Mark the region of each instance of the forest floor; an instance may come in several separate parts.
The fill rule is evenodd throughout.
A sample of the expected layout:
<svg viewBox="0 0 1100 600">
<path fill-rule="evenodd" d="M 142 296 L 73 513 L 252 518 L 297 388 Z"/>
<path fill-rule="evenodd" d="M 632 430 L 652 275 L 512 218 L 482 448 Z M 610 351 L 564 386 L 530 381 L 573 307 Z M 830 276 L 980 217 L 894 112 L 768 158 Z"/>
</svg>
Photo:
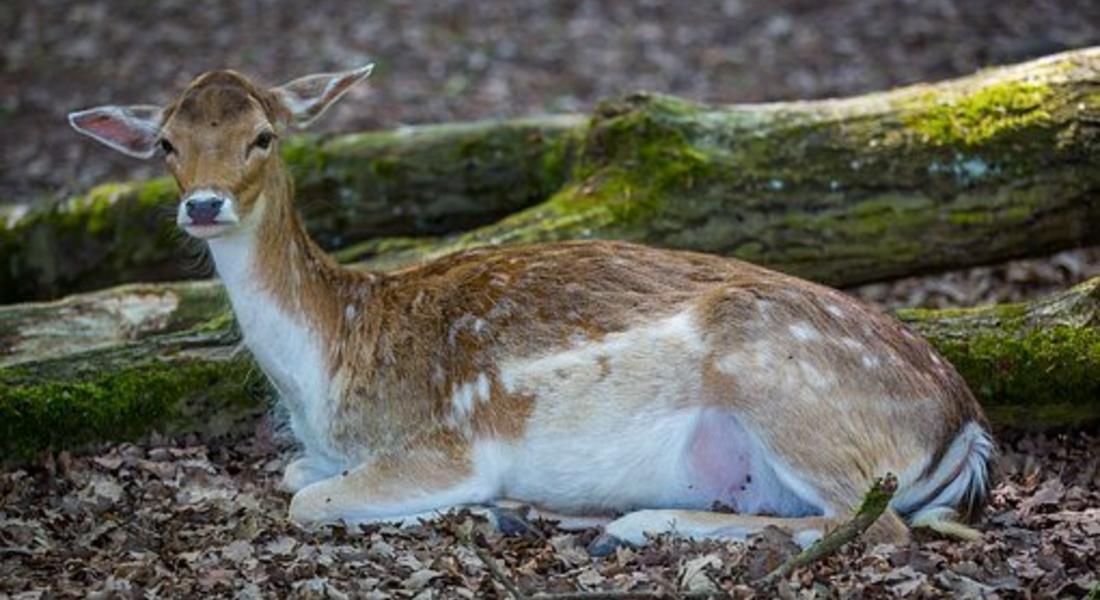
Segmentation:
<svg viewBox="0 0 1100 600">
<path fill-rule="evenodd" d="M 156 440 L 144 445 L 117 445 L 88 456 L 57 455 L 34 466 L 0 473 L 0 597 L 173 598 L 227 596 L 242 598 L 294 597 L 307 598 L 507 598 L 503 578 L 525 593 L 612 590 L 648 590 L 674 599 L 677 592 L 720 590 L 737 597 L 979 597 L 986 598 L 1081 597 L 1096 589 L 1100 563 L 1100 435 L 1082 431 L 1053 435 L 1002 433 L 991 502 L 980 524 L 985 538 L 976 542 L 948 541 L 922 532 L 908 545 L 869 545 L 857 540 L 832 557 L 796 571 L 776 589 L 754 587 L 756 581 L 797 550 L 789 536 L 775 529 L 748 542 L 689 542 L 660 537 L 642 549 L 622 549 L 608 558 L 593 559 L 585 549 L 598 531 L 564 532 L 541 520 L 526 535 L 505 537 L 467 514 L 403 530 L 386 526 L 298 528 L 285 519 L 289 496 L 275 489 L 285 461 L 269 425 L 262 423 L 255 437 L 231 443 L 203 445 L 194 440 Z M 496 561 L 504 578 L 492 575 L 473 546 Z"/>
</svg>

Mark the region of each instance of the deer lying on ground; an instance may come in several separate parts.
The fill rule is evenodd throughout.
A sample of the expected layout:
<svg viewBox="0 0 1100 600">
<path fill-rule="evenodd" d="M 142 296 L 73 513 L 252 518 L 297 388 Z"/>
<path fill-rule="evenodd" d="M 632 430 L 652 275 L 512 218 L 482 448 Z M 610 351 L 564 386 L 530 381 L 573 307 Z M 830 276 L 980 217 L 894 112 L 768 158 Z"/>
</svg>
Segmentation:
<svg viewBox="0 0 1100 600">
<path fill-rule="evenodd" d="M 309 238 L 294 207 L 292 183 L 277 150 L 286 126 L 308 124 L 370 72 L 369 68 L 307 77 L 268 90 L 232 71 L 206 72 L 167 107 L 107 106 L 70 114 L 75 129 L 127 154 L 145 159 L 161 153 L 181 192 L 177 222 L 189 234 L 206 241 L 226 288 L 246 344 L 284 402 L 305 455 L 287 466 L 282 487 L 294 493 L 289 514 L 297 522 L 413 521 L 459 507 L 522 502 L 568 523 L 607 525 L 597 553 L 621 543 L 643 543 L 647 534 L 742 538 L 772 524 L 787 528 L 805 545 L 847 517 L 877 475 L 897 473 L 898 492 L 874 531 L 880 540 L 903 540 L 910 526 L 923 525 L 963 535 L 973 532 L 955 520 L 980 508 L 987 492 L 987 464 L 994 447 L 979 406 L 954 368 L 899 323 L 840 292 L 732 259 L 607 241 L 561 243 L 464 251 L 393 273 L 370 273 L 340 267 Z M 710 512 L 717 502 L 736 512 Z"/>
</svg>

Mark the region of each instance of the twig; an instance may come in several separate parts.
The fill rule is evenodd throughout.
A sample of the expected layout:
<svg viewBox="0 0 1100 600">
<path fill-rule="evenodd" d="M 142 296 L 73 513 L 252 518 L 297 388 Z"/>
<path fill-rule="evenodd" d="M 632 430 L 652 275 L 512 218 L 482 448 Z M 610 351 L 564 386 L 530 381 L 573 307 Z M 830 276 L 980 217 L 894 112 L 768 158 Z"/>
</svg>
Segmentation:
<svg viewBox="0 0 1100 600">
<path fill-rule="evenodd" d="M 850 520 L 831 532 L 797 555 L 788 560 L 761 579 L 760 583 L 766 586 L 770 586 L 789 575 L 794 569 L 808 565 L 833 553 L 844 545 L 858 537 L 876 521 L 886 509 L 896 490 L 897 480 L 893 473 L 875 481 L 864 497 L 862 504 Z"/>
<path fill-rule="evenodd" d="M 466 544 L 475 554 L 478 558 L 487 568 L 491 576 L 501 584 L 510 594 L 516 600 L 528 600 L 527 596 L 521 592 L 516 584 L 501 569 L 494 559 L 485 552 L 471 535 L 464 540 Z"/>
<path fill-rule="evenodd" d="M 0 555 L 7 554 L 20 555 L 24 556 L 31 557 L 35 556 L 35 553 L 25 548 L 16 547 L 10 546 L 4 546 L 0 548 Z"/>
</svg>

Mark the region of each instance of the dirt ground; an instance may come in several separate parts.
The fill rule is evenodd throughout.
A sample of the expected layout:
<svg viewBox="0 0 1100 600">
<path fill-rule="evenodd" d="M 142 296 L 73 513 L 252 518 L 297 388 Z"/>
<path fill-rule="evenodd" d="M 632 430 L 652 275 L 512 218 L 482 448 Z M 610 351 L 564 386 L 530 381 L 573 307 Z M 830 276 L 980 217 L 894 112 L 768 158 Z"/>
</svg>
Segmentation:
<svg viewBox="0 0 1100 600">
<path fill-rule="evenodd" d="M 597 101 L 640 88 L 719 103 L 844 95 L 957 75 L 1071 48 L 1100 44 L 1100 3 L 1093 0 L 1000 1 L 928 0 L 622 2 L 519 0 L 348 3 L 331 0 L 273 2 L 140 0 L 83 3 L 10 0 L 0 6 L 0 203 L 27 202 L 74 192 L 108 179 L 154 175 L 159 167 L 114 155 L 67 129 L 65 112 L 98 104 L 162 102 L 205 69 L 230 66 L 272 83 L 315 71 L 377 62 L 371 85 L 352 91 L 360 97 L 337 107 L 317 125 L 327 131 L 382 128 L 405 124 L 589 111 Z M 1095 587 L 1100 565 L 1100 435 L 1095 429 L 1043 435 L 999 431 L 998 479 L 979 542 L 947 541 L 923 534 L 907 547 L 852 545 L 835 557 L 799 571 L 780 590 L 755 590 L 752 583 L 791 552 L 790 540 L 774 532 L 748 544 L 660 540 L 649 548 L 594 561 L 584 549 L 595 532 L 568 534 L 542 523 L 526 536 L 503 537 L 464 517 L 401 532 L 390 528 L 298 530 L 284 519 L 288 497 L 274 489 L 288 449 L 265 421 L 249 439 L 209 442 L 182 438 L 104 447 L 86 456 L 56 455 L 24 467 L 0 469 L 0 597 L 508 597 L 470 545 L 485 549 L 524 592 L 619 589 L 729 591 L 739 597 L 1082 597 Z M 1100 250 L 1086 248 L 1039 259 L 860 287 L 854 293 L 884 306 L 961 306 L 1031 298 L 1100 273 Z"/>
</svg>

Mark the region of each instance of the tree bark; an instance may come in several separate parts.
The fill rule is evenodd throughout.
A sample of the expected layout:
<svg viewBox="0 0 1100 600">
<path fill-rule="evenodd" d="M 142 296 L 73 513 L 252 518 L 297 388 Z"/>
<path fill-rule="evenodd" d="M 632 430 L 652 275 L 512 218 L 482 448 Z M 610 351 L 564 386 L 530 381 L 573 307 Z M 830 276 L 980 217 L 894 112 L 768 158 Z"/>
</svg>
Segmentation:
<svg viewBox="0 0 1100 600">
<path fill-rule="evenodd" d="M 311 231 L 330 249 L 343 249 L 377 236 L 450 235 L 445 239 L 412 240 L 401 252 L 385 252 L 380 264 L 398 264 L 471 246 L 591 237 L 628 239 L 656 245 L 731 255 L 834 285 L 845 285 L 1046 253 L 1100 240 L 1100 48 L 1065 53 L 1016 66 L 989 70 L 956 80 L 839 100 L 708 107 L 669 97 L 639 94 L 602 104 L 589 121 L 579 117 L 420 128 L 397 132 L 295 140 L 285 151 L 298 180 Z M 12 221 L 0 234 L 0 301 L 48 297 L 125 281 L 181 278 L 169 216 L 175 195 L 168 181 L 157 181 L 96 188 L 91 194 Z"/>
<path fill-rule="evenodd" d="M 0 457 L 25 457 L 45 449 L 77 448 L 92 442 L 134 439 L 149 431 L 223 433 L 239 428 L 268 406 L 267 388 L 262 376 L 240 345 L 224 292 L 215 281 L 130 285 L 53 302 L 0 307 Z M 929 340 L 958 368 L 997 425 L 1027 428 L 1047 428 L 1083 425 L 1100 419 L 1100 277 L 1058 294 L 1035 302 L 953 310 L 902 310 L 898 317 Z"/>
</svg>

